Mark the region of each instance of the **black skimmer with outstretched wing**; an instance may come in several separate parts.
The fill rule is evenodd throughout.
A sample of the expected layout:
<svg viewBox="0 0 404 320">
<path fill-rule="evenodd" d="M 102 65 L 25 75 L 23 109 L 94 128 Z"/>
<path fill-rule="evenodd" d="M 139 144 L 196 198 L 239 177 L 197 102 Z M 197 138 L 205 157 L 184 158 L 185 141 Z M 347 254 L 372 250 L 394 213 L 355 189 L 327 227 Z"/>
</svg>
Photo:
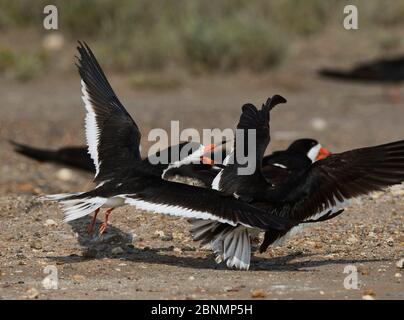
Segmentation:
<svg viewBox="0 0 404 320">
<path fill-rule="evenodd" d="M 116 207 L 124 205 L 130 205 L 143 210 L 164 214 L 216 221 L 234 226 L 240 225 L 250 228 L 257 228 L 264 231 L 289 229 L 298 223 L 289 219 L 269 214 L 265 211 L 217 191 L 163 180 L 160 171 L 157 175 L 152 165 L 142 165 L 139 150 L 140 132 L 137 126 L 118 99 L 105 76 L 95 57 L 87 45 L 79 43 L 78 49 L 80 54 L 78 61 L 78 67 L 82 82 L 83 98 L 87 112 L 86 121 L 86 136 L 90 154 L 96 168 L 95 180 L 99 186 L 87 192 L 45 196 L 44 200 L 58 200 L 62 205 L 66 221 L 70 221 L 87 215 L 98 210 L 102 207 L 107 207 L 106 220 L 102 227 L 106 227 L 110 212 Z M 244 260 L 250 259 L 250 247 L 249 238 L 242 236 L 237 246 L 246 249 L 242 252 L 243 260 L 233 262 L 241 269 L 246 269 L 249 265 L 244 265 Z"/>
<path fill-rule="evenodd" d="M 274 96 L 259 110 L 254 106 L 250 104 L 243 106 L 242 113 L 237 129 L 256 130 L 256 169 L 252 175 L 239 176 L 236 169 L 241 166 L 235 159 L 222 170 L 215 179 L 212 187 L 228 195 L 232 195 L 257 207 L 265 208 L 273 215 L 291 218 L 300 221 L 313 222 L 322 221 L 337 216 L 346 205 L 348 200 L 354 197 L 384 188 L 404 181 L 404 140 L 377 146 L 357 149 L 338 154 L 334 154 L 315 162 L 304 169 L 295 173 L 278 185 L 273 185 L 262 173 L 262 156 L 270 140 L 269 129 L 269 111 L 275 104 L 286 101 L 278 96 Z M 231 259 L 238 253 L 225 242 L 227 238 L 236 238 L 241 234 L 249 231 L 243 226 L 227 226 L 214 222 L 192 220 L 193 226 L 192 231 L 194 238 L 214 247 L 219 260 Z M 260 251 L 266 250 L 268 246 L 286 235 L 292 229 L 286 231 L 266 233 Z M 249 150 L 248 146 L 243 145 L 244 150 Z M 238 147 L 237 140 L 234 148 Z"/>
</svg>

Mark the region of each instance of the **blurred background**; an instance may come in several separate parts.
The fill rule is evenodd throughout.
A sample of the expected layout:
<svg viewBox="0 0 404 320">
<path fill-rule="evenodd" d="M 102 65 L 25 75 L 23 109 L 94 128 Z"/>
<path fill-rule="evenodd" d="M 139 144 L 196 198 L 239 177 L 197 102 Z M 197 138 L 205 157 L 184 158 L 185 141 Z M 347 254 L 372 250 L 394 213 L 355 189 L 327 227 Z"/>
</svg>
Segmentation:
<svg viewBox="0 0 404 320">
<path fill-rule="evenodd" d="M 180 120 L 180 128 L 235 128 L 242 104 L 249 102 L 260 104 L 273 94 L 283 94 L 290 103 L 275 110 L 271 125 L 272 139 L 269 151 L 285 147 L 294 139 L 306 137 L 316 138 L 331 150 L 336 151 L 402 139 L 404 114 L 402 101 L 391 97 L 390 91 L 400 89 L 397 84 L 338 81 L 321 77 L 318 71 L 326 67 L 348 69 L 360 63 L 382 58 L 390 59 L 404 55 L 404 2 L 391 0 L 356 1 L 334 0 L 281 0 L 265 1 L 225 0 L 212 2 L 202 1 L 91 0 L 57 1 L 0 0 L 0 148 L 3 192 L 16 191 L 15 182 L 41 178 L 43 187 L 52 183 L 53 166 L 42 166 L 14 154 L 6 140 L 10 139 L 40 147 L 56 147 L 84 144 L 84 109 L 82 105 L 79 78 L 74 64 L 77 40 L 84 40 L 90 45 L 121 100 L 135 119 L 143 133 L 142 147 L 145 155 L 152 142 L 147 142 L 147 133 L 154 127 L 170 130 L 170 120 Z M 347 30 L 343 27 L 344 7 L 349 4 L 357 5 L 359 15 L 359 30 Z M 44 6 L 54 4 L 58 10 L 58 30 L 46 30 L 43 25 Z"/>
<path fill-rule="evenodd" d="M 404 78 L 404 1 L 388 0 L 127 0 L 0 0 L 0 289 L 0 298 L 139 298 L 217 298 L 221 299 L 250 298 L 255 289 L 268 289 L 268 298 L 361 299 L 362 295 L 380 298 L 403 299 L 402 275 L 395 265 L 403 253 L 403 187 L 360 197 L 340 218 L 320 224 L 283 246 L 255 256 L 253 272 L 233 272 L 217 269 L 213 260 L 190 239 L 186 220 L 147 214 L 128 207 L 116 209 L 106 238 L 87 237 L 87 217 L 70 225 L 62 223 L 62 214 L 56 205 L 38 203 L 35 195 L 88 190 L 93 187 L 91 174 L 48 163 L 39 163 L 14 152 L 9 139 L 35 147 L 55 149 L 60 147 L 85 144 L 84 129 L 85 112 L 81 96 L 80 79 L 75 66 L 77 40 L 86 41 L 92 49 L 120 100 L 136 122 L 142 133 L 142 154 L 146 155 L 151 143 L 147 138 L 150 129 L 161 128 L 170 133 L 170 121 L 178 119 L 181 129 L 235 128 L 239 118 L 242 104 L 249 102 L 259 106 L 274 94 L 281 94 L 289 101 L 273 110 L 271 116 L 271 142 L 266 153 L 285 148 L 296 138 L 315 138 L 332 153 L 404 139 L 404 90 L 399 80 Z M 346 70 L 370 61 L 370 68 L 360 69 L 363 80 L 376 77 L 376 81 L 351 81 L 346 76 L 339 80 L 321 75 L 323 68 Z M 63 290 L 43 290 L 41 284 L 44 277 L 43 266 L 57 264 Z M 343 267 L 354 263 L 360 272 L 360 290 L 345 290 Z M 345 5 L 357 5 L 359 30 L 346 30 L 343 25 Z M 44 30 L 44 6 L 54 4 L 58 10 L 58 30 Z M 377 59 L 399 59 L 397 63 L 372 64 Z"/>
</svg>

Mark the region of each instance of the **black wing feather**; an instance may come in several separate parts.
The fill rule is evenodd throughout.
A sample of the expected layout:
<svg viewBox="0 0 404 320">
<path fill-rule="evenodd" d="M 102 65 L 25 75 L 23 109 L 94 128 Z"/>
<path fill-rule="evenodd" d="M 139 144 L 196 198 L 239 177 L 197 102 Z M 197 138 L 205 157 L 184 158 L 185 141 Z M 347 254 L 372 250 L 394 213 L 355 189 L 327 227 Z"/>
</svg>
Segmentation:
<svg viewBox="0 0 404 320">
<path fill-rule="evenodd" d="M 138 127 L 119 100 L 113 90 L 90 48 L 84 43 L 79 42 L 78 50 L 80 54 L 78 61 L 78 67 L 79 73 L 85 85 L 91 105 L 94 111 L 99 132 L 97 150 L 98 154 L 99 170 L 95 177 L 95 181 L 102 181 L 110 172 L 119 170 L 119 167 L 128 167 L 136 165 L 137 162 L 141 160 L 139 149 L 141 135 Z"/>
<path fill-rule="evenodd" d="M 393 185 L 404 181 L 404 140 L 387 144 L 353 150 L 338 154 L 334 154 L 322 160 L 315 162 L 309 169 L 285 186 L 290 191 L 276 190 L 287 195 L 277 203 L 274 212 L 281 215 L 291 217 L 298 220 L 303 220 L 334 206 L 339 202 Z"/>
</svg>

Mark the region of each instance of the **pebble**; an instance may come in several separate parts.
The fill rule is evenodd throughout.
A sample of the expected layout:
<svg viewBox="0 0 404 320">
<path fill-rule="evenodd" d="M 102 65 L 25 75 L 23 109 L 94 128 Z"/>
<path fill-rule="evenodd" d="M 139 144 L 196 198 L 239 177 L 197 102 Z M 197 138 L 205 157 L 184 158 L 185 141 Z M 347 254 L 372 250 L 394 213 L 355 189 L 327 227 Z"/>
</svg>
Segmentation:
<svg viewBox="0 0 404 320">
<path fill-rule="evenodd" d="M 121 247 L 117 246 L 119 247 L 116 247 L 111 250 L 111 254 L 116 255 L 118 255 L 124 253 L 124 251 Z"/>
<path fill-rule="evenodd" d="M 172 241 L 173 240 L 173 236 L 171 235 L 165 235 L 161 237 L 161 240 L 164 241 Z"/>
<path fill-rule="evenodd" d="M 191 281 L 195 280 L 195 277 L 194 276 L 191 276 L 187 279 Z"/>
<path fill-rule="evenodd" d="M 375 298 L 373 296 L 369 295 L 363 295 L 362 298 L 364 300 L 375 300 Z"/>
<path fill-rule="evenodd" d="M 386 239 L 387 245 L 392 246 L 394 245 L 394 239 L 390 237 L 389 239 L 388 237 L 387 241 Z"/>
<path fill-rule="evenodd" d="M 57 224 L 54 220 L 50 219 L 47 219 L 44 224 L 44 226 L 50 227 L 51 226 L 57 226 Z"/>
<path fill-rule="evenodd" d="M 397 278 L 401 278 L 402 277 L 401 273 L 396 273 L 395 276 Z"/>
<path fill-rule="evenodd" d="M 37 241 L 33 241 L 30 245 L 31 248 L 34 249 L 38 250 L 42 249 L 42 247 L 41 243 Z"/>
<path fill-rule="evenodd" d="M 266 291 L 263 289 L 255 289 L 251 290 L 251 297 L 254 298 L 265 298 L 267 295 Z"/>
<path fill-rule="evenodd" d="M 325 130 L 327 128 L 328 124 L 326 120 L 322 118 L 316 117 L 311 120 L 311 125 L 314 130 L 321 131 Z"/>
<path fill-rule="evenodd" d="M 31 288 L 27 290 L 26 295 L 27 293 L 27 298 L 30 299 L 34 299 L 38 298 L 39 294 L 39 291 L 35 288 Z"/>
<path fill-rule="evenodd" d="M 396 264 L 397 268 L 403 269 L 404 265 L 404 258 L 401 258 Z"/>
<path fill-rule="evenodd" d="M 85 276 L 77 274 L 72 276 L 72 280 L 76 282 L 81 282 L 85 281 L 86 277 L 85 279 Z"/>
<path fill-rule="evenodd" d="M 161 238 L 165 236 L 165 234 L 162 230 L 158 230 L 154 232 L 154 236 L 155 238 L 159 237 Z"/>
<path fill-rule="evenodd" d="M 57 178 L 63 181 L 68 181 L 72 180 L 73 176 L 73 174 L 71 170 L 66 168 L 63 168 L 59 170 L 58 171 L 56 174 Z"/>
<path fill-rule="evenodd" d="M 357 237 L 355 235 L 351 235 L 347 240 L 346 243 L 349 244 L 353 244 L 358 242 L 359 241 Z"/>
<path fill-rule="evenodd" d="M 65 41 L 63 36 L 59 33 L 50 33 L 43 37 L 42 44 L 43 48 L 48 51 L 58 51 L 62 49 L 64 45 Z"/>
<path fill-rule="evenodd" d="M 370 289 L 365 289 L 364 292 L 364 296 L 373 296 L 371 297 L 375 296 L 375 293 L 373 289 L 369 288 Z"/>
</svg>

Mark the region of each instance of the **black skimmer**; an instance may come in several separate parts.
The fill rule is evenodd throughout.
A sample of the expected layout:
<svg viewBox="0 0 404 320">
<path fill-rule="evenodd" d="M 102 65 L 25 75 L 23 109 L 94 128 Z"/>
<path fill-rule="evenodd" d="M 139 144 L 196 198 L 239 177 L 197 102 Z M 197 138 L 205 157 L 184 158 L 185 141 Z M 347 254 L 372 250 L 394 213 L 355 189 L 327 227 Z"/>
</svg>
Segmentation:
<svg viewBox="0 0 404 320">
<path fill-rule="evenodd" d="M 349 199 L 396 184 L 404 182 L 404 140 L 372 147 L 368 147 L 330 155 L 324 159 L 312 163 L 305 169 L 298 172 L 276 186 L 266 179 L 262 173 L 262 157 L 270 140 L 269 129 L 269 112 L 276 104 L 286 102 L 281 96 L 275 96 L 264 104 L 261 110 L 250 104 L 243 106 L 242 113 L 237 128 L 245 130 L 256 130 L 256 169 L 252 175 L 238 176 L 237 169 L 241 166 L 236 159 L 230 163 L 218 174 L 211 186 L 227 195 L 232 195 L 255 206 L 267 210 L 270 215 L 286 217 L 300 221 L 313 222 L 322 221 L 337 216 L 347 204 Z M 192 220 L 192 233 L 195 240 L 201 240 L 203 244 L 209 244 L 213 247 L 219 261 L 226 261 L 228 266 L 233 266 L 234 257 L 240 260 L 238 247 L 234 248 L 234 243 L 238 243 L 236 239 L 249 230 L 243 226 L 229 226 L 222 223 L 196 220 Z M 282 238 L 295 227 L 287 231 L 275 232 L 265 232 L 264 240 L 260 248 L 260 252 L 265 251 L 269 245 Z M 248 146 L 243 145 L 244 150 L 249 150 Z M 243 261 L 245 265 L 249 265 L 249 261 Z M 235 146 L 237 146 L 237 136 Z"/>
<path fill-rule="evenodd" d="M 337 80 L 352 81 L 368 83 L 384 83 L 392 85 L 397 85 L 404 81 L 404 56 L 397 56 L 399 57 L 388 59 L 379 59 L 372 61 L 361 63 L 348 70 L 344 70 L 329 68 L 325 68 L 319 71 L 320 75 Z M 396 101 L 400 98 L 398 87 L 392 94 Z"/>
<path fill-rule="evenodd" d="M 326 148 L 322 147 L 320 143 L 314 139 L 306 138 L 296 140 L 290 144 L 290 145 L 286 150 L 276 151 L 271 154 L 264 157 L 262 161 L 262 172 L 266 179 L 275 185 L 283 181 L 291 174 L 296 174 L 300 171 L 305 169 L 310 166 L 314 162 L 323 159 L 331 154 Z"/>
<path fill-rule="evenodd" d="M 98 210 L 102 207 L 108 208 L 105 221 L 101 228 L 102 233 L 108 222 L 108 216 L 114 208 L 125 205 L 130 205 L 139 209 L 164 214 L 216 221 L 233 226 L 241 225 L 250 228 L 257 228 L 264 231 L 273 230 L 286 230 L 299 223 L 286 218 L 270 215 L 265 211 L 217 191 L 164 180 L 161 176 L 161 170 L 157 170 L 151 165 L 143 165 L 140 157 L 139 146 L 141 135 L 137 126 L 117 97 L 92 52 L 88 46 L 79 42 L 78 50 L 80 55 L 77 64 L 81 78 L 82 89 L 86 112 L 86 136 L 89 151 L 96 167 L 95 180 L 98 184 L 95 188 L 87 192 L 44 196 L 42 200 L 56 200 L 61 203 L 65 216 L 65 221 L 70 221 L 87 215 Z M 245 235 L 239 238 L 238 247 L 245 248 L 242 254 L 243 257 L 250 254 L 249 250 L 250 246 L 249 239 Z M 246 268 L 242 262 L 234 262 L 242 268 Z"/>
</svg>

